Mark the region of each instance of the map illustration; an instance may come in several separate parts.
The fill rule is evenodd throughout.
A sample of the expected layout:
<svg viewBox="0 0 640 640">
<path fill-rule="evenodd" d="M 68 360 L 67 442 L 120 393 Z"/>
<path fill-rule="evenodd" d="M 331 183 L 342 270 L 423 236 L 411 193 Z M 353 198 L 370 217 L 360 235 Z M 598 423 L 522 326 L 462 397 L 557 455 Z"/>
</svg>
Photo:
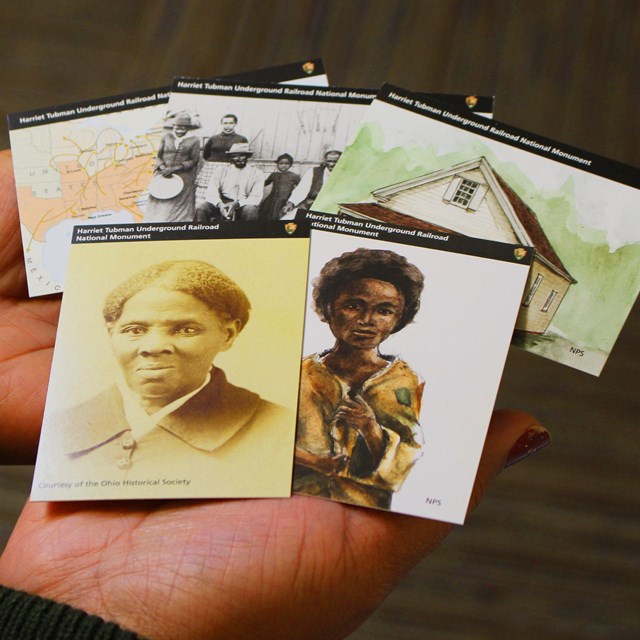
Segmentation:
<svg viewBox="0 0 640 640">
<path fill-rule="evenodd" d="M 161 136 L 166 103 L 16 129 L 10 132 L 24 251 L 30 296 L 46 295 L 63 289 L 70 240 L 74 225 L 79 224 L 129 223 L 142 221 L 144 200 L 153 169 L 153 162 Z"/>
</svg>

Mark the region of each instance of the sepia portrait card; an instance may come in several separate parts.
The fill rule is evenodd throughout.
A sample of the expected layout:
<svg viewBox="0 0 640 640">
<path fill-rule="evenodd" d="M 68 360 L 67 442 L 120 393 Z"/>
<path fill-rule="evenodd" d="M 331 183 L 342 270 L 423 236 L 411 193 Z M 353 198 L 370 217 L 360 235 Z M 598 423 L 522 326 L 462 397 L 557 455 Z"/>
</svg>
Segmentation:
<svg viewBox="0 0 640 640">
<path fill-rule="evenodd" d="M 309 224 L 300 222 L 189 224 L 79 226 L 74 232 L 31 498 L 38 501 L 96 500 L 108 499 L 281 497 L 290 495 L 309 246 Z"/>
<path fill-rule="evenodd" d="M 293 486 L 293 493 L 456 523 L 463 523 L 533 253 L 531 247 L 482 240 L 442 231 L 415 229 L 377 222 L 310 212 L 312 232 Z"/>
<path fill-rule="evenodd" d="M 365 114 L 361 127 L 312 207 L 325 213 L 348 214 L 364 220 L 412 226 L 418 229 L 531 245 L 536 251 L 526 290 L 521 302 L 513 345 L 594 375 L 599 375 L 640 290 L 640 170 L 495 121 L 491 122 L 433 100 L 418 99 L 415 94 L 386 85 Z"/>
<path fill-rule="evenodd" d="M 168 110 L 169 86 L 70 104 L 10 114 L 8 119 L 29 293 L 32 297 L 63 291 L 71 236 L 74 225 L 135 223 L 143 221 L 143 209 L 163 131 L 172 115 Z M 230 76 L 237 81 L 259 81 L 328 84 L 322 60 L 314 59 Z"/>
</svg>

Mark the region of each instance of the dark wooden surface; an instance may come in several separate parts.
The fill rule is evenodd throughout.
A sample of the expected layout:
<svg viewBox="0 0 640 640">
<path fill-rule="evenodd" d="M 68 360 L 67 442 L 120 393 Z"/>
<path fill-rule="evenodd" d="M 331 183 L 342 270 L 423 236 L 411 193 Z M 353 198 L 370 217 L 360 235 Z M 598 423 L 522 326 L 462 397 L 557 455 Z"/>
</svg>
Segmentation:
<svg viewBox="0 0 640 640">
<path fill-rule="evenodd" d="M 308 0 L 166 1 L 144 0 L 11 2 L 0 0 L 0 112 L 6 113 L 168 84 L 174 74 L 212 77 L 322 55 L 333 84 L 372 87 L 386 81 L 415 90 L 496 95 L 496 118 L 529 130 L 639 167 L 640 131 L 637 114 L 640 97 L 640 2 L 633 0 L 504 0 L 484 1 Z M 432 556 L 416 567 L 352 639 L 521 640 L 630 640 L 640 637 L 640 532 L 638 474 L 640 468 L 639 381 L 640 308 L 636 305 L 600 380 L 515 350 L 510 355 L 497 405 L 523 408 L 535 413 L 554 435 L 552 447 L 501 475 L 476 513 Z M 8 534 L 28 488 L 28 470 L 0 469 L 0 546 Z M 8 135 L 2 128 L 0 144 L 7 147 Z"/>
</svg>

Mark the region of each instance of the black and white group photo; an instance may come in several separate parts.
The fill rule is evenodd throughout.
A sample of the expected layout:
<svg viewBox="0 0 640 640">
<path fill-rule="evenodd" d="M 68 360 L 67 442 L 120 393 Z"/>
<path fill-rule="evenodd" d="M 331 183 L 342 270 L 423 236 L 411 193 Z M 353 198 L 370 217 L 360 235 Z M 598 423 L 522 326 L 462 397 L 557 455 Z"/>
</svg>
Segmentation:
<svg viewBox="0 0 640 640">
<path fill-rule="evenodd" d="M 294 97 L 247 97 L 238 84 L 233 92 L 189 93 L 172 90 L 145 208 L 144 222 L 196 222 L 207 223 L 219 220 L 263 221 L 295 218 L 309 209 L 355 132 L 369 101 L 361 98 L 333 100 L 324 96 L 308 97 L 320 90 L 306 88 Z"/>
</svg>

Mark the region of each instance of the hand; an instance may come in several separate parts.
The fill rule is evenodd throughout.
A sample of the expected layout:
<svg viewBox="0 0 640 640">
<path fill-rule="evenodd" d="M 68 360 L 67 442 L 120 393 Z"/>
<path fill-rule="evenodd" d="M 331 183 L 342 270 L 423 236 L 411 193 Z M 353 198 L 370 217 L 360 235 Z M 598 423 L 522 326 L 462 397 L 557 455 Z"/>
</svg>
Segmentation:
<svg viewBox="0 0 640 640">
<path fill-rule="evenodd" d="M 353 398 L 345 397 L 341 402 L 336 411 L 335 417 L 346 426 L 356 429 L 363 437 L 367 437 L 371 431 L 376 429 L 381 430 L 376 420 L 374 412 L 364 399 L 363 397 L 358 395 Z"/>
<path fill-rule="evenodd" d="M 60 304 L 60 295 L 28 299 L 26 279 L 10 151 L 0 151 L 0 464 L 34 463 L 44 406 Z"/>
<path fill-rule="evenodd" d="M 265 638 L 323 640 L 342 638 L 356 628 L 384 598 L 406 571 L 441 542 L 452 527 L 440 522 L 348 506 L 324 500 L 297 496 L 282 500 L 141 501 L 106 503 L 28 503 L 0 560 L 0 583 L 63 602 L 118 623 L 151 639 L 190 638 L 195 640 L 218 637 L 230 639 Z M 509 450 L 536 422 L 530 415 L 516 412 L 497 412 L 493 415 L 472 498 L 474 507 L 493 478 L 504 466 Z"/>
<path fill-rule="evenodd" d="M 336 474 L 345 469 L 349 462 L 349 456 L 342 454 L 322 456 L 307 451 L 299 447 L 296 447 L 295 454 L 295 462 L 300 465 L 313 469 L 326 476 L 331 476 Z"/>
<path fill-rule="evenodd" d="M 294 209 L 295 205 L 290 201 L 287 201 L 285 205 L 283 206 L 282 210 L 282 214 L 286 214 L 287 213 Z"/>
<path fill-rule="evenodd" d="M 168 177 L 172 176 L 176 169 L 175 167 L 165 167 L 165 168 L 161 170 L 160 174 L 164 177 Z"/>
<path fill-rule="evenodd" d="M 221 209 L 224 216 L 228 219 L 232 219 L 235 211 L 237 207 L 238 203 L 237 201 L 233 201 L 221 204 Z"/>
<path fill-rule="evenodd" d="M 452 527 L 444 523 L 344 505 L 328 501 L 298 496 L 284 500 L 139 501 L 94 503 L 27 503 L 0 561 L 0 583 L 80 608 L 154 639 L 185 638 L 299 638 L 325 640 L 344 637 L 363 621 L 410 567 L 436 547 Z M 32 460 L 39 431 L 60 300 L 48 298 L 28 300 L 9 153 L 0 153 L 0 439 L 5 462 Z M 498 412 L 493 415 L 473 494 L 472 507 L 476 505 L 493 477 L 504 467 L 509 451 L 537 421 L 529 415 L 516 412 Z"/>
<path fill-rule="evenodd" d="M 377 421 L 374 413 L 372 409 L 367 403 L 362 396 L 358 395 L 353 398 L 345 397 L 340 404 L 336 412 L 336 420 L 341 424 L 350 428 L 357 430 L 364 440 L 372 455 L 377 465 L 384 454 L 386 446 L 386 442 L 383 430 Z"/>
</svg>

